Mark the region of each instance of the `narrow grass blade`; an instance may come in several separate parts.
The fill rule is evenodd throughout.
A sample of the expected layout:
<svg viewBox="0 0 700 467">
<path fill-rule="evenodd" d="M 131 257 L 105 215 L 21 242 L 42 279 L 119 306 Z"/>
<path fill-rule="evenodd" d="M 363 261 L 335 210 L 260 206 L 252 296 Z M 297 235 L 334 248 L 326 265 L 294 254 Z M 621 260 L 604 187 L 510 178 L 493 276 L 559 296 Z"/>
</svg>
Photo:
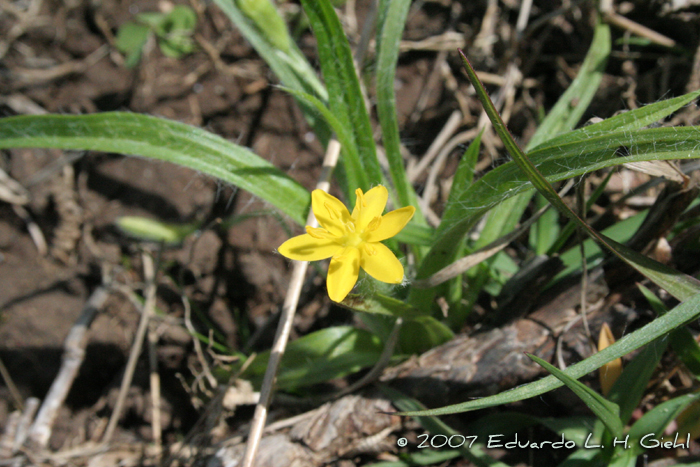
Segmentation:
<svg viewBox="0 0 700 467">
<path fill-rule="evenodd" d="M 242 13 L 248 17 L 254 24 L 264 38 L 273 46 L 284 53 L 288 53 L 291 46 L 292 41 L 283 18 L 278 12 L 271 0 L 235 0 L 236 4 Z"/>
<path fill-rule="evenodd" d="M 530 231 L 530 244 L 536 255 L 542 255 L 546 254 L 550 247 L 554 244 L 560 233 L 560 229 L 558 221 L 558 214 L 555 210 L 551 210 L 546 213 L 535 223 Z M 535 203 L 539 209 L 549 203 L 542 197 L 537 195 Z"/>
<path fill-rule="evenodd" d="M 292 218 L 297 224 L 304 225 L 310 202 L 310 193 L 301 185 L 268 162 L 246 149 L 204 130 L 165 119 L 130 113 L 112 112 L 98 114 L 73 116 L 61 115 L 17 116 L 0 119 L 0 148 L 34 147 L 113 152 L 157 159 L 189 167 L 238 186 L 261 198 Z"/>
<path fill-rule="evenodd" d="M 558 379 L 576 394 L 594 413 L 606 426 L 613 436 L 618 437 L 622 434 L 623 426 L 619 416 L 619 406 L 616 404 L 607 400 L 597 393 L 582 383 L 567 375 L 562 371 L 540 358 L 528 353 L 528 357 L 544 368 Z"/>
<path fill-rule="evenodd" d="M 350 204 L 354 204 L 354 191 L 358 186 L 367 192 L 372 186 L 382 182 L 382 175 L 377 156 L 370 119 L 366 109 L 349 44 L 340 22 L 329 0 L 302 0 L 302 5 L 308 17 L 316 39 L 321 67 L 328 92 L 328 100 L 330 108 L 342 125 L 352 130 L 354 151 L 348 152 L 343 146 L 343 153 L 349 160 L 354 152 L 360 156 L 358 161 L 346 160 L 345 166 L 348 185 L 353 193 L 348 193 Z"/>
<path fill-rule="evenodd" d="M 353 181 L 357 178 L 353 173 L 358 173 L 362 172 L 358 150 L 354 136 L 347 126 L 337 118 L 336 114 L 324 104 L 321 100 L 310 94 L 289 88 L 282 87 L 283 90 L 291 94 L 301 101 L 306 103 L 309 108 L 316 111 L 334 131 L 343 151 L 346 155 L 345 166 L 346 173 L 349 169 Z"/>
<path fill-rule="evenodd" d="M 415 217 L 418 224 L 426 224 L 412 187 L 407 178 L 402 155 L 400 149 L 400 139 L 395 96 L 395 74 L 401 37 L 412 0 L 395 0 L 391 1 L 381 0 L 379 6 L 379 13 L 377 38 L 376 83 L 377 113 L 382 132 L 382 137 L 391 176 L 398 200 L 398 204 L 402 206 L 412 205 L 416 207 Z"/>
</svg>

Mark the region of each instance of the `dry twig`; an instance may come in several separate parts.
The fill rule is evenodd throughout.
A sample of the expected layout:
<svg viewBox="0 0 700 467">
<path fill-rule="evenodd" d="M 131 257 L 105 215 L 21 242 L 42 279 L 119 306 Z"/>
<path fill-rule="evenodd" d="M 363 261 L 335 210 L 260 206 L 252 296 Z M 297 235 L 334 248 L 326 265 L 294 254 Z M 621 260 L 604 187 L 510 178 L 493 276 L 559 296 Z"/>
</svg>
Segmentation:
<svg viewBox="0 0 700 467">
<path fill-rule="evenodd" d="M 33 444 L 43 449 L 47 446 L 51 433 L 51 429 L 59 410 L 70 390 L 85 356 L 86 334 L 98 311 L 104 304 L 109 294 L 106 288 L 98 287 L 89 298 L 80 316 L 70 331 L 65 341 L 62 365 L 29 431 L 29 437 Z"/>
<path fill-rule="evenodd" d="M 155 308 L 155 296 L 156 288 L 154 267 L 152 257 L 145 253 L 142 256 L 144 271 L 144 275 L 148 283 L 146 290 L 146 299 L 142 311 L 138 329 L 136 333 L 120 388 L 119 394 L 111 417 L 102 439 L 102 448 L 110 442 L 121 414 L 137 363 L 138 357 L 140 356 L 143 343 L 148 328 L 148 324 Z"/>
</svg>

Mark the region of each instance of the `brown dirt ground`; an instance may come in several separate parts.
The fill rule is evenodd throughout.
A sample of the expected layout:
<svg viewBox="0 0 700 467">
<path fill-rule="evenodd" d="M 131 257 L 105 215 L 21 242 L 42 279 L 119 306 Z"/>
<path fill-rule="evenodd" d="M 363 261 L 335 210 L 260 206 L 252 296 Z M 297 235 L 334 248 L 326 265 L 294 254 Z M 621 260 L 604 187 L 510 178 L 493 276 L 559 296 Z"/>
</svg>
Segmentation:
<svg viewBox="0 0 700 467">
<path fill-rule="evenodd" d="M 180 294 L 184 292 L 219 331 L 222 344 L 241 350 L 248 336 L 258 332 L 256 350 L 268 347 L 275 329 L 267 320 L 280 308 L 289 278 L 288 265 L 274 250 L 288 236 L 274 217 L 255 217 L 222 232 L 212 220 L 266 209 L 259 200 L 193 171 L 162 162 L 97 153 L 76 154 L 44 150 L 3 151 L 0 166 L 29 190 L 30 202 L 24 207 L 52 247 L 49 255 L 41 255 L 27 230 L 27 224 L 9 204 L 0 202 L 0 354 L 22 397 L 44 397 L 60 366 L 63 342 L 91 292 L 104 277 L 142 293 L 141 250 L 155 248 L 126 238 L 112 226 L 117 216 L 140 215 L 170 222 L 204 221 L 210 227 L 181 246 L 165 248 L 162 259 L 164 275 L 158 286 L 158 306 L 175 321 L 184 315 Z M 155 1 L 5 0 L 0 5 L 0 44 L 7 47 L 0 59 L 0 117 L 28 112 L 27 101 L 51 113 L 87 113 L 120 110 L 152 114 L 199 126 L 250 147 L 311 189 L 318 174 L 322 153 L 291 98 L 270 85 L 275 79 L 217 7 L 192 0 L 200 15 L 197 31 L 199 43 L 218 44 L 225 70 L 201 49 L 179 60 L 166 58 L 151 44 L 137 69 L 125 69 L 122 58 L 111 46 L 118 27 L 139 11 L 153 11 L 160 5 Z M 577 5 L 531 32 L 517 53 L 509 46 L 519 6 L 514 0 L 497 3 L 492 31 L 486 27 L 487 1 L 467 2 L 459 9 L 444 1 L 416 2 L 404 38 L 417 42 L 451 30 L 461 32 L 478 69 L 499 75 L 515 59 L 530 84 L 518 87 L 510 107 L 510 127 L 524 141 L 534 132 L 538 106 L 549 108 L 570 82 L 586 52 L 592 33 L 591 10 Z M 55 425 L 49 448 L 56 451 L 99 439 L 113 405 L 139 316 L 126 296 L 114 293 L 91 326 L 85 362 Z M 423 154 L 454 109 L 468 110 L 464 127 L 473 128 L 480 111 L 462 74 L 453 48 L 448 48 L 446 74 L 433 76 L 439 53 L 433 50 L 403 52 L 397 74 L 398 109 L 403 141 L 412 154 Z M 616 46 L 605 79 L 586 117 L 606 117 L 620 109 L 684 93 L 692 78 L 692 57 L 653 48 L 639 51 Z M 163 390 L 163 427 L 166 445 L 185 435 L 201 413 L 200 394 L 188 394 L 178 376 L 188 379 L 199 371 L 188 333 L 162 318 L 157 346 Z M 628 17 L 670 37 L 691 53 L 699 46 L 697 9 L 663 14 L 656 2 L 625 2 Z M 148 389 L 148 364 L 143 355 L 116 439 L 137 445 L 152 442 Z M 345 312 L 330 306 L 320 276 L 315 278 L 303 295 L 294 334 L 353 319 Z M 0 381 L 0 428 L 17 407 L 5 383 Z M 535 1 L 533 19 L 559 8 L 558 2 Z M 251 412 L 245 409 L 226 421 L 232 428 L 248 421 Z M 61 202 L 79 206 L 77 220 L 62 215 Z M 314 53 L 312 37 L 305 33 L 300 42 L 310 57 Z M 445 178 L 454 170 L 459 153 L 456 149 L 445 167 Z M 72 174 L 54 163 L 72 156 Z M 56 240 L 61 229 L 71 240 L 66 248 Z M 358 19 L 363 20 L 368 1 L 358 1 Z M 486 146 L 496 158 L 499 144 L 494 138 Z M 205 322 L 194 320 L 200 331 L 206 334 Z M 176 286 L 177 278 L 184 278 L 182 291 Z M 487 41 L 477 41 L 480 30 Z M 140 462 L 151 463 L 146 453 Z"/>
</svg>

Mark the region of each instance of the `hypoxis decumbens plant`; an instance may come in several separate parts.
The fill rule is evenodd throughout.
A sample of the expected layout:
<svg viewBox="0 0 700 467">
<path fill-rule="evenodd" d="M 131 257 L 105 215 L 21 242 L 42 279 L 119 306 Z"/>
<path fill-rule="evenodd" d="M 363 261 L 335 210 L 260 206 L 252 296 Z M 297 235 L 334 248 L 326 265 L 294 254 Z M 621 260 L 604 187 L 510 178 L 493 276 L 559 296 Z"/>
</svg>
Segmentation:
<svg viewBox="0 0 700 467">
<path fill-rule="evenodd" d="M 314 198 L 325 200 L 312 210 L 321 218 L 321 230 L 312 228 L 304 236 L 280 247 L 282 253 L 296 259 L 332 258 L 327 278 L 331 298 L 361 312 L 369 330 L 347 327 L 323 330 L 293 342 L 278 380 L 280 388 L 296 388 L 348 374 L 377 362 L 392 319 L 400 317 L 406 321 L 397 349 L 401 354 L 422 351 L 450 339 L 453 331 L 461 326 L 468 310 L 462 302 L 480 292 L 490 280 L 491 262 L 469 272 L 463 270 L 443 283 L 420 289 L 411 284 L 426 281 L 467 254 L 491 244 L 510 232 L 522 217 L 535 190 L 573 224 L 683 303 L 597 354 L 567 369 L 563 374 L 575 379 L 682 326 L 700 314 L 699 281 L 654 261 L 591 228 L 559 198 L 551 184 L 624 163 L 700 158 L 699 127 L 648 127 L 697 99 L 699 91 L 636 109 L 573 131 L 598 87 L 611 48 L 609 28 L 598 23 L 591 46 L 577 78 L 543 122 L 525 151 L 517 146 L 465 58 L 465 68 L 493 124 L 513 160 L 473 180 L 473 170 L 479 151 L 478 142 L 470 146 L 460 163 L 438 227 L 429 227 L 413 186 L 409 183 L 401 153 L 393 85 L 401 35 L 411 2 L 407 0 L 379 1 L 374 79 L 376 112 L 387 164 L 384 169 L 378 157 L 373 124 L 365 104 L 350 46 L 335 11 L 328 0 L 301 0 L 317 42 L 323 82 L 293 42 L 280 27 L 272 31 L 260 15 L 274 12 L 247 14 L 235 0 L 215 0 L 275 72 L 286 90 L 297 100 L 312 128 L 325 145 L 333 136 L 341 143 L 342 153 L 335 179 L 346 204 L 323 193 L 314 194 L 255 153 L 202 129 L 154 117 L 119 112 L 77 116 L 57 115 L 8 117 L 0 120 L 0 148 L 39 147 L 108 151 L 163 160 L 187 166 L 250 191 L 300 226 L 304 226 Z M 562 385 L 561 380 L 552 376 L 505 393 L 429 412 L 434 415 L 483 408 L 532 397 Z M 406 283 L 394 287 L 363 281 L 359 296 L 349 293 L 363 267 L 374 278 L 394 285 L 403 281 L 405 265 L 411 263 Z M 484 216 L 488 216 L 480 240 L 467 239 L 469 232 Z M 443 297 L 450 311 L 446 319 L 434 310 L 437 297 Z M 264 371 L 264 363 L 250 365 L 247 375 L 254 380 Z M 469 274 L 470 290 L 463 287 L 465 274 Z M 394 211 L 383 214 L 386 203 L 392 204 Z M 344 205 L 356 206 L 351 214 Z M 411 258 L 402 264 L 397 258 Z"/>
</svg>

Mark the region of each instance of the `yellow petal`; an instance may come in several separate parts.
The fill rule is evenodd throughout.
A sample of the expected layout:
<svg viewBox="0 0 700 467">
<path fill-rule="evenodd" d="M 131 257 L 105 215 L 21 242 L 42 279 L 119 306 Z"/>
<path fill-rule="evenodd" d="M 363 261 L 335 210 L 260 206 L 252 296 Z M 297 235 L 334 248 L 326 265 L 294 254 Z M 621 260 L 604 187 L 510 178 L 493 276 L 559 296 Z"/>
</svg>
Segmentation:
<svg viewBox="0 0 700 467">
<path fill-rule="evenodd" d="M 360 266 L 360 253 L 358 249 L 354 247 L 347 247 L 338 255 L 334 256 L 329 265 L 327 280 L 327 287 L 330 299 L 336 302 L 341 302 L 353 288 L 358 278 Z"/>
<path fill-rule="evenodd" d="M 321 226 L 334 235 L 341 236 L 345 234 L 345 224 L 351 220 L 349 212 L 343 203 L 338 199 L 322 190 L 317 189 L 312 192 L 312 209 L 316 218 Z"/>
<path fill-rule="evenodd" d="M 373 231 L 369 232 L 367 236 L 365 237 L 367 242 L 378 242 L 394 236 L 402 230 L 414 215 L 416 209 L 412 206 L 408 206 L 392 211 L 381 217 L 381 220 L 378 227 Z"/>
<path fill-rule="evenodd" d="M 357 198 L 355 206 L 353 210 L 352 216 L 356 221 L 356 226 L 359 231 L 364 230 L 374 217 L 381 216 L 386 206 L 388 198 L 388 190 L 383 186 L 379 185 L 362 194 L 360 188 Z"/>
<path fill-rule="evenodd" d="M 374 278 L 383 282 L 396 284 L 402 282 L 404 275 L 404 270 L 402 265 L 390 249 L 381 243 L 366 243 L 360 246 L 361 250 L 361 258 L 360 265 L 366 272 Z"/>
<path fill-rule="evenodd" d="M 283 243 L 278 249 L 278 252 L 289 259 L 305 261 L 314 261 L 329 258 L 339 251 L 342 247 L 333 241 L 326 239 L 317 239 L 308 234 L 304 234 L 292 238 Z"/>
</svg>

